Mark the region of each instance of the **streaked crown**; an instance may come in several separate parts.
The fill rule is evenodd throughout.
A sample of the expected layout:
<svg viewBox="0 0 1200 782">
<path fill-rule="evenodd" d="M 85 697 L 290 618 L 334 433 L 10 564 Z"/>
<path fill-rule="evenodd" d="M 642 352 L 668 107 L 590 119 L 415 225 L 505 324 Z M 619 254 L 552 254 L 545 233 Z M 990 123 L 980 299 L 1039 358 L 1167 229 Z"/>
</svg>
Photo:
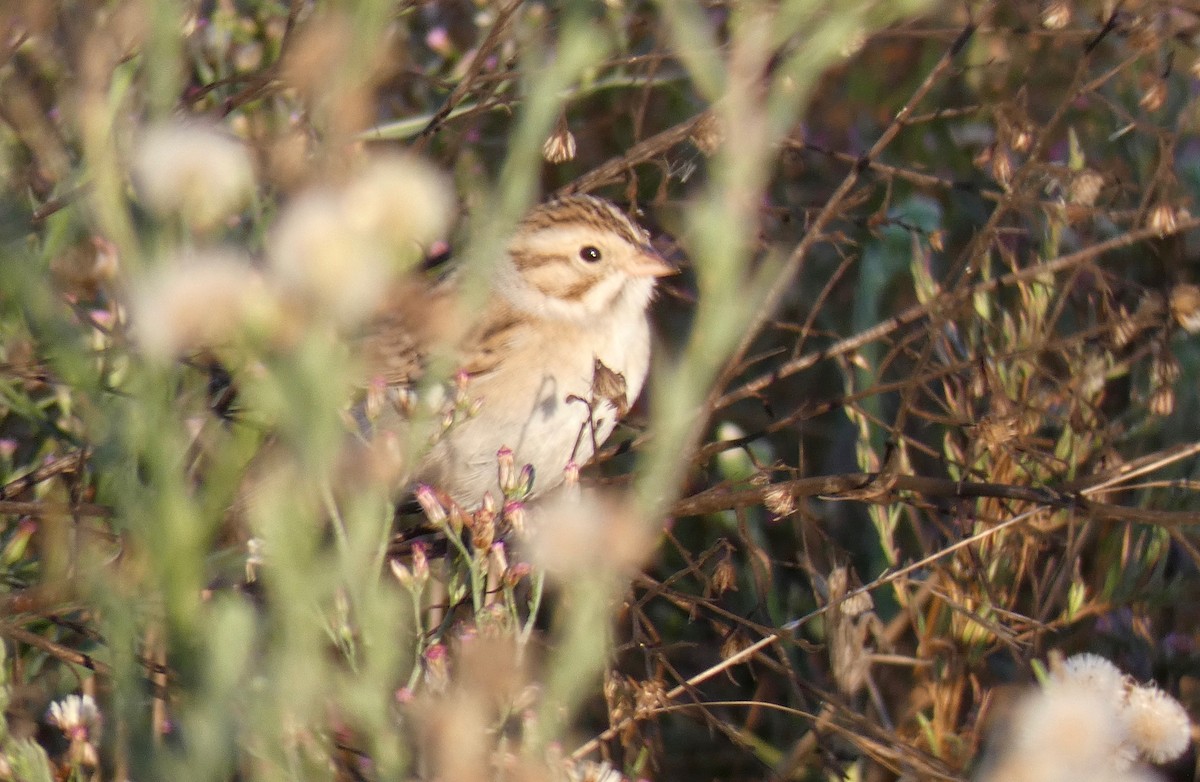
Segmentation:
<svg viewBox="0 0 1200 782">
<path fill-rule="evenodd" d="M 653 287 L 653 278 L 673 273 L 675 269 L 663 260 L 650 244 L 648 233 L 610 202 L 593 196 L 579 195 L 550 201 L 533 209 L 521 223 L 509 247 L 512 262 L 522 280 L 536 292 L 565 305 L 573 305 L 589 311 L 598 311 L 612 304 L 630 289 L 644 291 L 646 299 Z"/>
</svg>

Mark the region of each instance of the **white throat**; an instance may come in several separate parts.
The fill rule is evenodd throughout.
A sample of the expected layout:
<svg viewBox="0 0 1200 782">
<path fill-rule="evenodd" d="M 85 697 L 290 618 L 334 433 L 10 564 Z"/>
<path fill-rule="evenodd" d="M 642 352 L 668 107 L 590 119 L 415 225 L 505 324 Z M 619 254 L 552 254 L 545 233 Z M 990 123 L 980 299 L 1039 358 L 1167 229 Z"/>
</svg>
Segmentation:
<svg viewBox="0 0 1200 782">
<path fill-rule="evenodd" d="M 613 321 L 624 321 L 645 311 L 653 295 L 655 280 L 650 277 L 633 277 L 623 274 L 612 274 L 601 278 L 581 297 L 569 300 L 547 294 L 531 286 L 523 279 L 511 262 L 504 262 L 495 272 L 494 290 L 519 310 L 537 317 L 563 321 L 579 326 L 597 327 Z"/>
</svg>

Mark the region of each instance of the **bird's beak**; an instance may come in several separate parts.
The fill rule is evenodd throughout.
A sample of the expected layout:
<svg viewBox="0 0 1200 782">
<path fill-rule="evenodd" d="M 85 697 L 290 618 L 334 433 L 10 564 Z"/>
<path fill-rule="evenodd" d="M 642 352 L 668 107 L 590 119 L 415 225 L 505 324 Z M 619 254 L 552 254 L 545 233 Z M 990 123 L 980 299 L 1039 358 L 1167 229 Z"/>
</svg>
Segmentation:
<svg viewBox="0 0 1200 782">
<path fill-rule="evenodd" d="M 654 249 L 647 244 L 638 255 L 628 271 L 632 276 L 645 277 L 662 277 L 677 274 L 680 270 L 667 261 Z"/>
</svg>

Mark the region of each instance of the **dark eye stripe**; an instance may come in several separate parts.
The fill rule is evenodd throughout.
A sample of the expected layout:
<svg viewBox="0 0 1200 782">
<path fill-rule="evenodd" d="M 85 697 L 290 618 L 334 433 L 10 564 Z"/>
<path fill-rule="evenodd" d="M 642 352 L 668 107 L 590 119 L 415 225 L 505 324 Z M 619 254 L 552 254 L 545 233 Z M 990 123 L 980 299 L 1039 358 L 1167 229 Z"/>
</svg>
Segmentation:
<svg viewBox="0 0 1200 782">
<path fill-rule="evenodd" d="M 525 253 L 514 254 L 514 260 L 519 268 L 530 269 L 562 261 L 565 256 L 554 254 L 541 254 Z"/>
<path fill-rule="evenodd" d="M 582 299 L 595 285 L 595 280 L 588 279 L 583 281 L 578 282 L 561 292 L 559 298 L 565 301 L 577 301 Z"/>
</svg>

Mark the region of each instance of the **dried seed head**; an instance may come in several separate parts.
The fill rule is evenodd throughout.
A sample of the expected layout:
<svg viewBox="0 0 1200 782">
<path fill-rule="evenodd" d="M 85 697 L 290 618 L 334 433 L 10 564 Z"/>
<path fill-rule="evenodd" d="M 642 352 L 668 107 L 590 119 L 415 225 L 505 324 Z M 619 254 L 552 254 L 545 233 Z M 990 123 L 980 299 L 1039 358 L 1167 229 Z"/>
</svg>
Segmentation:
<svg viewBox="0 0 1200 782">
<path fill-rule="evenodd" d="M 495 530 L 494 517 L 489 516 L 481 519 L 477 516 L 472 527 L 472 543 L 476 552 L 487 552 L 495 541 Z"/>
<path fill-rule="evenodd" d="M 508 587 L 514 588 L 518 585 L 520 581 L 528 577 L 532 572 L 532 567 L 528 563 L 518 562 L 510 567 L 505 574 L 505 582 Z"/>
<path fill-rule="evenodd" d="M 727 551 L 718 562 L 713 574 L 712 581 L 713 588 L 718 596 L 729 591 L 737 591 L 737 571 Z"/>
<path fill-rule="evenodd" d="M 1181 372 L 1180 364 L 1174 355 L 1168 350 L 1161 351 L 1154 357 L 1151 368 L 1151 381 L 1153 386 L 1171 386 L 1179 379 Z"/>
<path fill-rule="evenodd" d="M 1186 752 L 1192 731 L 1186 710 L 1173 698 L 1151 686 L 1138 686 L 1109 661 L 1099 655 L 1081 654 L 1058 663 L 1051 657 L 1050 674 L 1043 686 L 1027 694 L 1013 710 L 999 755 L 981 778 L 986 782 L 1016 780 L 1071 780 L 1092 777 L 1126 781 L 1151 780 L 1150 771 L 1138 762 L 1166 763 Z"/>
<path fill-rule="evenodd" d="M 490 492 L 486 492 L 481 507 L 472 514 L 472 520 L 470 526 L 472 533 L 472 542 L 476 552 L 487 552 L 495 541 L 496 527 L 495 523 L 496 517 L 496 509 L 495 502 Z"/>
<path fill-rule="evenodd" d="M 1195 333 L 1200 332 L 1200 286 L 1189 284 L 1181 284 L 1174 287 L 1170 294 L 1170 306 L 1171 314 L 1179 325 L 1189 333 Z"/>
<path fill-rule="evenodd" d="M 622 373 L 614 371 L 597 358 L 594 362 L 594 367 L 592 385 L 592 393 L 595 401 L 609 401 L 617 410 L 619 416 L 624 416 L 629 407 L 627 381 Z"/>
<path fill-rule="evenodd" d="M 997 147 L 1002 148 L 1008 148 L 1017 153 L 1026 153 L 1031 149 L 1036 133 L 1036 127 L 1030 119 L 1024 104 L 1023 97 L 1019 97 L 1016 101 L 999 106 L 995 115 Z"/>
<path fill-rule="evenodd" d="M 1110 367 L 1110 358 L 1107 354 L 1099 352 L 1091 352 L 1084 358 L 1082 370 L 1079 374 L 1080 394 L 1085 398 L 1089 399 L 1094 398 L 1103 392 L 1108 379 L 1108 374 Z"/>
<path fill-rule="evenodd" d="M 972 161 L 976 168 L 983 170 L 990 168 L 994 156 L 996 152 L 996 143 L 986 145 L 976 154 Z"/>
<path fill-rule="evenodd" d="M 975 429 L 979 441 L 985 448 L 992 450 L 1005 445 L 1019 434 L 1019 423 L 1015 415 L 1007 415 L 1001 416 L 990 414 L 978 422 Z"/>
<path fill-rule="evenodd" d="M 1151 210 L 1148 220 L 1148 226 L 1157 232 L 1159 236 L 1164 236 L 1175 231 L 1177 227 L 1177 217 L 1175 209 L 1169 205 L 1165 204 L 1159 204 Z"/>
<path fill-rule="evenodd" d="M 556 164 L 572 160 L 576 157 L 576 139 L 570 131 L 565 114 L 560 114 L 554 130 L 544 143 L 542 149 L 544 160 Z"/>
<path fill-rule="evenodd" d="M 1088 207 L 1094 206 L 1097 198 L 1104 184 L 1104 177 L 1097 172 L 1090 169 L 1085 169 L 1076 173 L 1072 176 L 1068 190 L 1068 200 L 1070 204 Z"/>
<path fill-rule="evenodd" d="M 1150 396 L 1148 404 L 1149 410 L 1152 415 L 1163 417 L 1170 415 L 1173 412 L 1175 404 L 1175 393 L 1173 388 L 1165 386 L 1154 389 Z"/>
<path fill-rule="evenodd" d="M 1112 340 L 1115 347 L 1119 348 L 1129 344 L 1137 333 L 1140 328 L 1127 308 L 1122 304 L 1117 310 L 1113 322 Z M 1198 309 L 1200 309 L 1200 288 L 1197 292 Z"/>
<path fill-rule="evenodd" d="M 778 518 L 783 518 L 791 515 L 796 509 L 795 498 L 787 486 L 779 485 L 768 488 L 763 496 L 764 504 L 771 513 Z"/>
<path fill-rule="evenodd" d="M 661 681 L 649 680 L 635 684 L 634 700 L 637 717 L 648 717 L 668 703 L 665 690 Z"/>
<path fill-rule="evenodd" d="M 743 633 L 739 630 L 729 633 L 721 645 L 719 652 L 722 659 L 728 659 L 748 648 L 750 644 Z"/>
<path fill-rule="evenodd" d="M 1044 6 L 1041 16 L 1041 23 L 1044 28 L 1050 30 L 1057 30 L 1065 28 L 1071 22 L 1071 4 L 1065 0 L 1053 0 Z"/>
<path fill-rule="evenodd" d="M 50 259 L 50 272 L 57 286 L 63 294 L 75 301 L 97 298 L 99 291 L 108 289 L 110 281 L 116 279 L 121 269 L 120 256 L 116 244 L 101 236 L 93 235 L 67 247 Z"/>
<path fill-rule="evenodd" d="M 1165 102 L 1167 94 L 1167 89 L 1166 82 L 1160 78 L 1156 78 L 1144 91 L 1139 101 L 1140 106 L 1149 112 L 1155 112 L 1162 108 Z"/>
<path fill-rule="evenodd" d="M 627 718 L 632 716 L 633 684 L 623 676 L 610 671 L 606 676 L 603 686 L 603 692 L 610 716 L 610 720 L 614 723 L 622 722 Z"/>
<path fill-rule="evenodd" d="M 848 617 L 857 617 L 869 611 L 873 610 L 874 606 L 873 599 L 869 592 L 861 591 L 844 599 L 839 605 L 839 609 L 842 614 Z"/>
<path fill-rule="evenodd" d="M 724 140 L 725 134 L 718 116 L 711 111 L 702 116 L 692 128 L 689 138 L 699 151 L 706 156 L 713 156 Z"/>
</svg>

